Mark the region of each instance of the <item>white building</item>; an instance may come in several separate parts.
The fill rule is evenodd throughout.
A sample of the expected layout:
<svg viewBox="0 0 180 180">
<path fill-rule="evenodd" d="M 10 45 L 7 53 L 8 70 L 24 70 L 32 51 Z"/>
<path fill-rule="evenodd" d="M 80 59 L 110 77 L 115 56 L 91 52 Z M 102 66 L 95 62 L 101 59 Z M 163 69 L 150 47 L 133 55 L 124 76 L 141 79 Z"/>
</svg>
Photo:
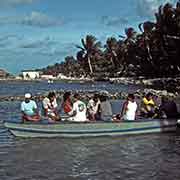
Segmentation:
<svg viewBox="0 0 180 180">
<path fill-rule="evenodd" d="M 43 74 L 39 77 L 41 77 L 41 79 L 48 80 L 52 80 L 56 78 L 57 77 L 52 76 L 54 75 L 49 75 Z"/>
<path fill-rule="evenodd" d="M 28 80 L 39 79 L 40 77 L 40 72 L 39 71 L 31 70 L 23 70 L 22 73 L 23 79 Z"/>
<path fill-rule="evenodd" d="M 59 79 L 71 79 L 71 78 L 64 75 L 60 73 L 59 73 L 57 77 Z"/>
</svg>

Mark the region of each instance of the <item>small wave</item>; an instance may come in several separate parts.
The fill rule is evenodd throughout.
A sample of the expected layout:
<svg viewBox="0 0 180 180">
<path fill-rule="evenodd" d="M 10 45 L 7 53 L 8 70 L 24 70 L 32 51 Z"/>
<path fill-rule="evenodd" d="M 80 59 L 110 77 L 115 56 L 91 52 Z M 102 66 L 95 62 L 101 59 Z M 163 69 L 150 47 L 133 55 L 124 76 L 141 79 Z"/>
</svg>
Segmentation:
<svg viewBox="0 0 180 180">
<path fill-rule="evenodd" d="M 8 129 L 5 129 L 1 130 L 0 128 L 0 134 L 4 134 L 4 133 L 8 132 Z"/>
</svg>

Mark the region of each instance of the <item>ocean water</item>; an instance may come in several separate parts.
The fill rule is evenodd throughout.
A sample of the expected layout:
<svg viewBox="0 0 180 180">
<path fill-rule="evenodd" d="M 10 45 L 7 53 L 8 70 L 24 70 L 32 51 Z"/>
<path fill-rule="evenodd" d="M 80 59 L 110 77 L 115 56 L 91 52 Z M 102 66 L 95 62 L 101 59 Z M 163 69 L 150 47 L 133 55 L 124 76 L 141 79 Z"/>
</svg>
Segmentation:
<svg viewBox="0 0 180 180">
<path fill-rule="evenodd" d="M 9 96 L 18 95 L 24 95 L 24 93 L 29 92 L 35 95 L 39 93 L 42 93 L 54 90 L 57 91 L 71 90 L 74 91 L 78 90 L 85 91 L 98 91 L 105 90 L 109 92 L 120 92 L 125 91 L 130 92 L 134 92 L 138 89 L 143 88 L 139 86 L 127 85 L 123 85 L 111 84 L 107 82 L 84 83 L 73 83 L 59 82 L 55 82 L 51 84 L 46 81 L 38 82 L 23 82 L 19 81 L 13 82 L 8 82 L 0 81 L 0 96 L 11 95 Z"/>
<path fill-rule="evenodd" d="M 77 139 L 63 138 L 39 138 L 37 139 L 15 138 L 0 122 L 0 180 L 82 180 L 150 180 L 180 180 L 180 173 L 179 169 L 180 165 L 180 135 L 178 131 L 172 134 L 158 134 L 134 136 L 105 138 L 81 138 Z M 20 113 L 19 108 L 20 102 L 0 102 L 0 120 L 17 121 L 20 117 Z M 0 94 L 23 94 L 26 88 L 32 86 L 31 90 L 35 93 L 41 93 L 40 85 L 22 84 L 3 84 L 6 90 L 0 88 Z M 114 112 L 118 112 L 123 101 L 112 101 Z M 79 88 L 85 85 L 74 84 L 74 87 Z M 41 91 L 48 91 L 49 85 L 46 86 Z M 63 85 L 59 84 L 50 88 L 58 88 Z M 125 88 L 120 86 L 114 87 L 120 90 Z M 98 88 L 103 87 L 103 84 L 97 84 Z M 67 85 L 67 89 L 72 87 Z M 91 85 L 86 87 L 90 89 Z"/>
</svg>

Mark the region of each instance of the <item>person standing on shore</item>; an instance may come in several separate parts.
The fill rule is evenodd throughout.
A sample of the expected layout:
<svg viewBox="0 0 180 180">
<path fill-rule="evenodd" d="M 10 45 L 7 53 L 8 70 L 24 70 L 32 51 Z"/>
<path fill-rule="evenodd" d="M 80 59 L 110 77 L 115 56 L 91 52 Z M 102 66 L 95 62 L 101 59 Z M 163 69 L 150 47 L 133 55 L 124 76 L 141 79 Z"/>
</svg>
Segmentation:
<svg viewBox="0 0 180 180">
<path fill-rule="evenodd" d="M 47 97 L 44 98 L 42 103 L 45 116 L 48 117 L 49 121 L 55 122 L 53 121 L 58 121 L 60 120 L 60 116 L 59 116 L 57 108 L 58 108 L 58 106 L 56 98 L 56 94 L 54 92 L 50 92 Z"/>
<path fill-rule="evenodd" d="M 40 121 L 40 116 L 38 111 L 36 102 L 33 100 L 31 100 L 31 95 L 30 93 L 26 93 L 25 95 L 25 99 L 21 104 L 22 120 L 25 121 L 30 121 L 35 122 Z"/>
</svg>

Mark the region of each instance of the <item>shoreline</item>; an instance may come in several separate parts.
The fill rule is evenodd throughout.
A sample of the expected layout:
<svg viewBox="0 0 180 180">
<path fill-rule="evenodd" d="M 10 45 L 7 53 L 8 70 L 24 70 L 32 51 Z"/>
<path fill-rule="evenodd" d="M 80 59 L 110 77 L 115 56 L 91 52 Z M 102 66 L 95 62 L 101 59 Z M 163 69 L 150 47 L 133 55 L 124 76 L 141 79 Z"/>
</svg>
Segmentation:
<svg viewBox="0 0 180 180">
<path fill-rule="evenodd" d="M 134 93 L 137 98 L 139 98 L 143 97 L 146 93 L 151 92 L 156 96 L 159 97 L 166 96 L 177 99 L 180 99 L 180 77 L 172 78 L 162 78 L 146 79 L 143 77 L 136 78 L 128 77 L 123 77 L 119 78 L 110 78 L 107 82 L 115 84 L 130 85 L 138 85 L 144 87 L 142 90 L 142 88 L 135 91 Z M 94 81 L 92 78 L 90 82 L 89 80 L 91 79 L 74 78 L 68 79 L 57 79 L 53 81 L 56 82 L 78 83 L 82 84 L 88 82 L 95 83 L 100 81 Z M 124 99 L 128 96 L 128 92 L 120 91 L 115 93 L 107 92 L 106 93 L 109 99 Z M 30 82 L 30 83 L 35 82 L 47 82 L 47 80 L 39 79 L 33 80 L 29 80 L 17 79 L 9 78 L 7 79 L 0 79 L 0 82 L 5 82 L 3 81 L 10 82 L 19 82 L 23 83 Z M 72 91 L 72 95 L 74 93 L 79 93 L 82 97 L 83 99 L 87 99 L 87 97 L 91 96 L 94 94 L 103 94 L 103 90 L 101 91 L 84 91 L 80 90 L 78 91 Z M 12 96 L 0 95 L 0 102 L 5 101 L 21 101 L 24 99 L 24 95 Z M 48 92 L 43 94 L 38 94 L 34 96 L 34 99 L 39 100 L 40 100 L 45 96 L 46 96 Z M 65 91 L 56 91 L 57 97 L 61 98 Z"/>
<path fill-rule="evenodd" d="M 114 100 L 123 100 L 127 98 L 128 92 L 122 91 L 118 91 L 120 92 L 112 93 L 107 91 L 101 90 L 103 91 L 84 91 L 81 90 L 77 91 L 71 91 L 72 95 L 76 93 L 79 93 L 83 100 L 86 100 L 93 96 L 95 94 L 104 95 L 108 97 L 109 99 Z M 134 92 L 134 96 L 135 95 L 137 99 L 142 99 L 142 98 L 146 93 L 151 92 L 160 99 L 162 96 L 166 96 L 175 99 L 180 99 L 180 98 L 179 94 L 170 93 L 165 90 L 158 90 L 150 89 L 144 88 L 146 89 L 139 89 Z M 8 96 L 10 95 L 0 95 L 0 102 L 4 102 L 19 101 L 23 101 L 24 99 L 24 95 Z M 47 96 L 48 92 L 44 92 L 46 93 L 40 93 L 33 96 L 33 99 L 37 101 L 42 101 L 43 98 Z M 58 99 L 62 99 L 63 95 L 66 92 L 64 91 L 55 91 L 56 94 Z"/>
<path fill-rule="evenodd" d="M 0 83 L 1 81 L 18 82 L 40 82 L 47 81 L 62 82 L 66 81 L 79 82 L 107 82 L 116 84 L 129 85 L 142 85 L 151 86 L 155 84 L 160 82 L 162 85 L 162 83 L 166 83 L 172 81 L 180 82 L 180 77 L 176 77 L 160 78 L 154 78 L 136 77 L 126 77 L 112 78 L 108 78 L 105 80 L 99 80 L 95 78 L 82 78 L 72 77 L 68 77 L 63 79 L 58 78 L 50 79 L 45 79 L 41 78 L 37 79 L 28 79 L 10 78 L 0 78 Z M 180 83 L 179 85 L 179 90 L 180 88 Z"/>
<path fill-rule="evenodd" d="M 28 82 L 46 82 L 50 81 L 50 83 L 53 82 L 67 82 L 71 83 L 75 82 L 80 83 L 95 82 L 97 82 L 92 79 L 75 78 L 61 79 L 57 79 L 59 78 L 55 79 L 22 79 L 10 78 L 4 79 L 0 78 L 0 82 L 5 82 L 3 81 L 10 82 L 23 82 L 21 83 Z"/>
</svg>

